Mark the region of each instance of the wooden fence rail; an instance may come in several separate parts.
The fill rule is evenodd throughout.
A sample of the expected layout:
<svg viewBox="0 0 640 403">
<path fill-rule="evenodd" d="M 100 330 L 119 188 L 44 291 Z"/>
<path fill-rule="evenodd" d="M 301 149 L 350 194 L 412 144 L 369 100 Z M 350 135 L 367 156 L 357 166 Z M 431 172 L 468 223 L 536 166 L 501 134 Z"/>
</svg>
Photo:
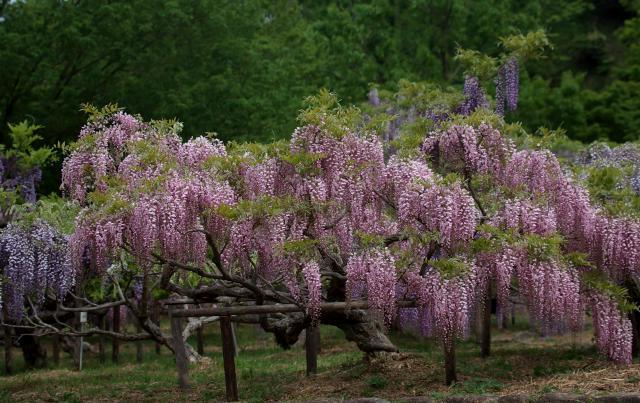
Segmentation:
<svg viewBox="0 0 640 403">
<path fill-rule="evenodd" d="M 293 304 L 272 304 L 270 305 L 257 305 L 235 306 L 208 308 L 194 308 L 183 310 L 172 311 L 172 315 L 179 317 L 223 316 L 227 315 L 231 316 L 238 315 L 279 313 L 305 312 L 305 307 Z M 337 312 L 352 309 L 368 309 L 370 304 L 366 301 L 355 301 L 351 302 L 324 302 L 320 306 L 322 312 Z M 395 305 L 400 308 L 405 307 L 416 307 L 415 301 L 400 301 Z"/>
</svg>

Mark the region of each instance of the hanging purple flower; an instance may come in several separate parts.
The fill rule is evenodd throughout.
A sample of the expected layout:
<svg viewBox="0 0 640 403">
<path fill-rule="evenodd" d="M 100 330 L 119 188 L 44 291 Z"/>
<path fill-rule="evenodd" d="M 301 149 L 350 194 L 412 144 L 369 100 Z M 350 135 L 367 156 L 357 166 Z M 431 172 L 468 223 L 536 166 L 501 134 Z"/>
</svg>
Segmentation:
<svg viewBox="0 0 640 403">
<path fill-rule="evenodd" d="M 519 65 L 517 60 L 515 57 L 511 57 L 498 69 L 498 73 L 495 80 L 496 90 L 496 113 L 502 116 L 505 114 L 505 102 L 506 104 L 506 108 L 510 111 L 514 111 L 517 107 L 519 87 Z"/>
<path fill-rule="evenodd" d="M 26 296 L 32 297 L 35 304 L 43 304 L 46 290 L 62 298 L 68 293 L 75 281 L 75 272 L 67 255 L 67 238 L 44 221 L 37 221 L 27 226 L 11 223 L 0 232 L 0 275 L 4 276 L 7 280 L 3 286 L 1 304 L 6 304 L 7 309 L 10 319 L 18 320 L 22 317 Z"/>
<path fill-rule="evenodd" d="M 505 67 L 503 64 L 498 70 L 497 75 L 495 79 L 496 93 L 496 102 L 495 111 L 499 116 L 504 116 L 505 112 L 505 84 L 506 80 L 505 73 Z"/>
<path fill-rule="evenodd" d="M 377 88 L 372 88 L 369 93 L 368 95 L 369 103 L 373 106 L 379 106 L 380 104 L 380 100 Z"/>
<path fill-rule="evenodd" d="M 519 83 L 519 67 L 517 59 L 515 57 L 511 57 L 505 64 L 505 82 L 506 102 L 508 110 L 513 111 L 517 108 L 518 97 Z"/>
<path fill-rule="evenodd" d="M 488 107 L 488 103 L 484 89 L 480 84 L 478 78 L 474 76 L 466 76 L 463 90 L 463 94 L 465 98 L 463 102 L 458 108 L 456 112 L 463 115 L 469 115 L 477 109 L 480 108 L 484 108 Z"/>
<path fill-rule="evenodd" d="M 450 116 L 449 113 L 442 111 L 436 111 L 432 109 L 430 109 L 425 112 L 424 116 L 429 119 L 431 120 L 437 125 L 448 120 L 449 120 Z"/>
</svg>

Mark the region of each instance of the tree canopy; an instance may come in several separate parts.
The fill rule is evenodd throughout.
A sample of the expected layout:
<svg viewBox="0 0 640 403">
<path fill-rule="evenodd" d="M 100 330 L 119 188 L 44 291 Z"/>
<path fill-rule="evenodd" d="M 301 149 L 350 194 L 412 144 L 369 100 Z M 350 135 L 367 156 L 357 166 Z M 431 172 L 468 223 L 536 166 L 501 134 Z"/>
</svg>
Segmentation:
<svg viewBox="0 0 640 403">
<path fill-rule="evenodd" d="M 29 119 L 45 127 L 43 134 L 52 143 L 71 140 L 84 121 L 79 106 L 86 101 L 100 106 L 113 101 L 149 118 L 179 117 L 185 124 L 186 136 L 215 131 L 222 140 L 273 140 L 290 135 L 303 97 L 324 87 L 340 94 L 347 103 L 364 102 L 367 86 L 374 84 L 382 88 L 394 88 L 400 79 L 461 85 L 463 66 L 455 57 L 459 46 L 496 56 L 505 50 L 500 44 L 500 37 L 545 28 L 554 47 L 549 57 L 529 63 L 522 79 L 522 101 L 520 111 L 509 116 L 529 129 L 564 127 L 571 138 L 625 140 L 638 139 L 638 104 L 640 59 L 637 39 L 640 35 L 637 2 L 572 0 L 567 2 L 540 0 L 526 2 L 512 1 L 419 0 L 319 1 L 232 1 L 208 0 L 196 3 L 178 0 L 166 1 L 26 1 L 1 1 L 0 7 L 0 133 L 6 143 L 9 123 Z"/>
</svg>

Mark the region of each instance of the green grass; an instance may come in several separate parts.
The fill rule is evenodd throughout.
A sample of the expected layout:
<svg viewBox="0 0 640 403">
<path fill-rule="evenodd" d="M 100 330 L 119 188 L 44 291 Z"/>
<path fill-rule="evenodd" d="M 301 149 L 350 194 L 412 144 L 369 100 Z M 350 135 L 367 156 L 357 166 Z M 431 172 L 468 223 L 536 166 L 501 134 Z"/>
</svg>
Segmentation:
<svg viewBox="0 0 640 403">
<path fill-rule="evenodd" d="M 554 375 L 570 374 L 588 365 L 605 369 L 609 364 L 600 358 L 585 334 L 576 342 L 563 338 L 538 338 L 519 323 L 507 331 L 494 331 L 491 357 L 481 360 L 477 345 L 470 340 L 457 343 L 457 362 L 459 383 L 447 388 L 442 383 L 442 353 L 438 342 L 404 334 L 390 334 L 402 353 L 379 361 L 366 361 L 353 343 L 347 343 L 339 329 L 322 326 L 322 349 L 318 359 L 318 375 L 312 379 L 305 377 L 305 353 L 300 343 L 287 351 L 277 347 L 271 337 L 248 325 L 239 326 L 237 334 L 239 349 L 236 365 L 240 398 L 246 401 L 256 401 L 329 397 L 342 398 L 365 396 L 396 397 L 418 395 L 440 398 L 448 395 L 493 394 L 504 392 L 522 380 L 541 381 L 540 386 L 532 387 L 532 395 L 556 388 L 542 383 Z M 219 330 L 216 324 L 207 326 L 205 334 L 205 355 L 212 360 L 206 364 L 191 364 L 189 373 L 192 391 L 185 395 L 177 388 L 175 362 L 166 349 L 157 356 L 152 342 L 145 342 L 144 362 L 138 364 L 135 360 L 135 344 L 122 344 L 119 364 L 108 362 L 101 364 L 95 354 L 87 353 L 83 372 L 72 371 L 72 361 L 65 353 L 58 367 L 26 371 L 19 350 L 14 350 L 16 375 L 0 377 L 0 401 L 49 401 L 70 402 L 108 400 L 137 401 L 159 401 L 222 400 L 225 394 Z M 626 376 L 624 383 L 632 388 L 640 382 L 639 371 Z M 107 359 L 111 357 L 107 344 Z"/>
</svg>

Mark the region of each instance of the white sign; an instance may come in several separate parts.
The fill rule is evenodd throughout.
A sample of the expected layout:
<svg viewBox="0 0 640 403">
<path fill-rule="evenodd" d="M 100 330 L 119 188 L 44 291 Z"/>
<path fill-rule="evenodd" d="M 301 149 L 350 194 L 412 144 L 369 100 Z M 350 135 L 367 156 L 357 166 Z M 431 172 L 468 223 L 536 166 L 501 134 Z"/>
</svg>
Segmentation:
<svg viewBox="0 0 640 403">
<path fill-rule="evenodd" d="M 80 322 L 82 323 L 86 323 L 87 321 L 87 312 L 83 312 L 85 311 L 81 312 L 80 313 Z"/>
</svg>

